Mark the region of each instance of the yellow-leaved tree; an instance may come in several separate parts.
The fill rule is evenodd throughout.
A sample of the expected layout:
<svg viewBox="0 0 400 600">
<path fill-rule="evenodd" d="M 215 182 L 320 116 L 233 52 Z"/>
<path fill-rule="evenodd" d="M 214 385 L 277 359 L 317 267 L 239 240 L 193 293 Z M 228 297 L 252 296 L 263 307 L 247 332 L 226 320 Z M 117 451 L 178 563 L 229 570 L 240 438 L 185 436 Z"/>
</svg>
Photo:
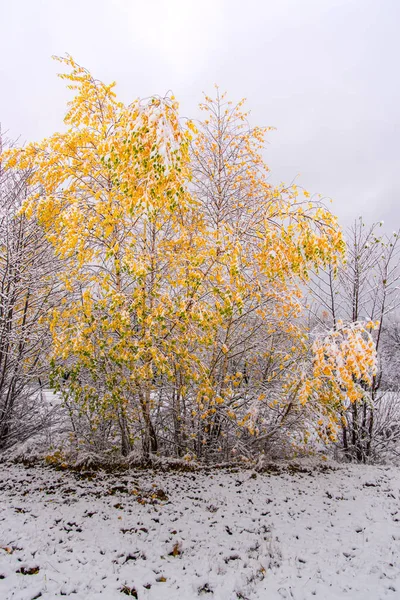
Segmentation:
<svg viewBox="0 0 400 600">
<path fill-rule="evenodd" d="M 266 129 L 249 127 L 242 103 L 234 106 L 218 94 L 216 100 L 206 97 L 202 107 L 207 117 L 198 124 L 179 122 L 177 103 L 173 97 L 138 100 L 127 106 L 115 99 L 114 85 L 104 85 L 68 56 L 60 60 L 70 69 L 63 77 L 75 94 L 65 118 L 66 131 L 7 154 L 8 165 L 31 170 L 31 183 L 41 190 L 26 201 L 25 214 L 36 216 L 56 251 L 69 267 L 60 276 L 70 297 L 52 313 L 54 386 L 61 391 L 74 419 L 76 438 L 88 438 L 102 451 L 110 448 L 118 437 L 123 455 L 129 453 L 138 438 L 145 454 L 160 452 L 202 457 L 239 448 L 257 448 L 301 409 L 308 396 L 304 391 L 307 334 L 300 320 L 302 287 L 311 269 L 338 261 L 345 248 L 337 221 L 328 210 L 295 186 L 271 186 L 262 154 Z M 329 403 L 315 372 L 314 384 L 323 405 Z M 337 380 L 337 370 L 331 369 L 332 382 Z"/>
<path fill-rule="evenodd" d="M 54 337 L 55 382 L 60 381 L 71 407 L 79 406 L 81 415 L 86 414 L 92 433 L 99 431 L 101 445 L 107 444 L 111 423 L 118 422 L 123 454 L 129 453 L 131 444 L 130 421 L 140 422 L 145 453 L 157 450 L 157 441 L 151 419 L 151 385 L 156 375 L 170 372 L 170 333 L 182 318 L 183 306 L 179 297 L 173 294 L 176 273 L 192 267 L 191 222 L 194 202 L 187 192 L 189 134 L 180 128 L 177 116 L 177 105 L 173 98 L 153 98 L 147 102 L 135 101 L 128 107 L 117 101 L 112 85 L 105 85 L 92 77 L 89 72 L 69 57 L 60 60 L 70 68 L 70 74 L 60 75 L 76 93 L 65 118 L 67 130 L 16 152 L 9 158 L 9 164 L 32 169 L 31 184 L 40 184 L 40 193 L 28 199 L 26 213 L 35 214 L 57 251 L 68 262 L 68 269 L 61 275 L 70 294 L 69 301 L 54 311 L 51 325 Z"/>
<path fill-rule="evenodd" d="M 316 370 L 310 379 L 309 373 L 318 357 L 322 341 L 317 340 L 311 353 L 307 331 L 302 318 L 302 291 L 307 283 L 310 272 L 330 262 L 335 265 L 342 259 L 344 247 L 341 231 L 334 216 L 318 201 L 311 201 L 308 193 L 294 185 L 270 185 L 268 168 L 262 156 L 267 128 L 250 128 L 243 101 L 234 105 L 217 90 L 215 99 L 206 96 L 201 107 L 205 114 L 191 147 L 193 181 L 190 185 L 206 224 L 206 239 L 209 257 L 216 257 L 209 270 L 212 291 L 210 301 L 215 321 L 212 346 L 204 358 L 209 386 L 201 390 L 197 453 L 201 442 L 206 447 L 211 443 L 217 448 L 232 448 L 231 440 L 221 439 L 228 428 L 239 438 L 237 445 L 244 454 L 263 448 L 284 431 L 311 421 L 317 425 L 323 413 L 325 425 L 335 420 L 336 390 L 353 391 L 350 368 L 346 388 L 342 381 L 339 386 L 337 370 L 331 372 L 332 392 L 328 398 Z M 366 373 L 374 360 L 368 332 L 364 332 L 369 341 L 361 361 Z M 359 341 L 351 329 L 348 335 L 349 346 L 356 347 Z M 314 392 L 307 395 L 304 381 Z"/>
</svg>

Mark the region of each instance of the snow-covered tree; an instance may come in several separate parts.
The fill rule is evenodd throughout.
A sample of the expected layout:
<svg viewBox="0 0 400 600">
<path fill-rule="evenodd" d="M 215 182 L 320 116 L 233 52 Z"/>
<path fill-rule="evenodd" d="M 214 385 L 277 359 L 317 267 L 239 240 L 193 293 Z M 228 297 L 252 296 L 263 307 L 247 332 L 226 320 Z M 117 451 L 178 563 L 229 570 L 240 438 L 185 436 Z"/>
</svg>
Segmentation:
<svg viewBox="0 0 400 600">
<path fill-rule="evenodd" d="M 0 161 L 0 449 L 4 450 L 19 442 L 27 439 L 49 424 L 51 410 L 46 408 L 41 393 L 48 380 L 49 367 L 48 363 L 51 339 L 46 318 L 55 301 L 57 293 L 56 272 L 57 265 L 52 248 L 38 223 L 20 212 L 23 203 L 32 191 L 27 184 L 31 173 L 23 170 L 11 169 L 4 170 Z"/>
<path fill-rule="evenodd" d="M 367 228 L 360 217 L 347 231 L 347 251 L 346 260 L 337 268 L 331 267 L 314 275 L 310 287 L 313 304 L 314 323 L 316 332 L 327 327 L 337 331 L 341 322 L 352 324 L 360 322 L 377 324 L 371 330 L 378 359 L 378 368 L 370 382 L 359 377 L 359 383 L 364 390 L 361 400 L 354 402 L 351 397 L 347 397 L 347 407 L 339 413 L 342 424 L 342 446 L 346 457 L 361 461 L 369 460 L 376 455 L 382 444 L 382 438 L 379 433 L 382 427 L 382 420 L 386 422 L 394 407 L 388 404 L 398 402 L 396 394 L 386 397 L 390 373 L 389 363 L 394 361 L 388 354 L 389 336 L 385 336 L 385 330 L 390 323 L 389 317 L 394 314 L 400 303 L 399 284 L 400 278 L 399 259 L 400 245 L 398 231 L 386 236 L 382 229 L 382 222 L 375 223 Z"/>
</svg>

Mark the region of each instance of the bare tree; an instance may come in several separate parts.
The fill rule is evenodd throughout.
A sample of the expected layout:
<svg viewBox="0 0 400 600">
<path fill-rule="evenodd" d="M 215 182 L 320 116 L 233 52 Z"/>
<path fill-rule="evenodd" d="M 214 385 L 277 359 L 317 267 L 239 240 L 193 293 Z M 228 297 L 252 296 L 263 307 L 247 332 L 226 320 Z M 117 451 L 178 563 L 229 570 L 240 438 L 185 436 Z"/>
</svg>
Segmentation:
<svg viewBox="0 0 400 600">
<path fill-rule="evenodd" d="M 28 192 L 27 173 L 10 170 L 2 171 L 0 162 L 0 450 L 5 450 L 17 443 L 27 439 L 49 424 L 51 410 L 45 407 L 43 389 L 46 384 L 48 371 L 47 357 L 50 341 L 47 325 L 44 318 L 54 303 L 57 293 L 55 278 L 56 261 L 50 246 L 38 224 L 19 212 Z"/>
</svg>

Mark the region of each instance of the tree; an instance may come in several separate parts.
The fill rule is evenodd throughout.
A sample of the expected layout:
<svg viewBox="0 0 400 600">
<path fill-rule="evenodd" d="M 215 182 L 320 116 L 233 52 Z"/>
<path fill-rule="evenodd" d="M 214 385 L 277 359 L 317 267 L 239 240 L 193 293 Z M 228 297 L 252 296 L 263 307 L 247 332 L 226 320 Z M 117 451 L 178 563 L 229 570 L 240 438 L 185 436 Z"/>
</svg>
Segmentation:
<svg viewBox="0 0 400 600">
<path fill-rule="evenodd" d="M 243 108 L 243 101 L 235 106 L 217 91 L 216 99 L 206 96 L 201 107 L 206 117 L 197 124 L 198 132 L 191 145 L 192 175 L 191 188 L 206 226 L 203 237 L 209 259 L 204 268 L 204 298 L 212 315 L 211 345 L 203 350 L 203 370 L 208 376 L 198 391 L 191 436 L 196 440 L 194 451 L 198 455 L 239 445 L 244 453 L 263 447 L 275 435 L 299 420 L 299 382 L 306 346 L 306 333 L 299 320 L 301 288 L 307 279 L 310 268 L 337 259 L 343 249 L 341 234 L 334 217 L 318 202 L 311 202 L 307 192 L 302 192 L 295 186 L 270 186 L 269 170 L 262 157 L 267 129 L 249 126 L 248 115 Z"/>
<path fill-rule="evenodd" d="M 5 450 L 39 432 L 51 422 L 52 410 L 46 406 L 41 396 L 43 387 L 48 380 L 47 362 L 51 343 L 46 317 L 56 300 L 57 286 L 55 275 L 56 264 L 51 246 L 47 241 L 43 231 L 35 220 L 30 220 L 20 212 L 22 204 L 32 191 L 28 183 L 31 173 L 13 169 L 4 170 L 0 161 L 0 449 Z"/>
<path fill-rule="evenodd" d="M 179 456 L 186 452 L 205 458 L 234 446 L 260 448 L 269 437 L 302 412 L 301 387 L 309 365 L 307 337 L 300 320 L 302 290 L 312 268 L 336 263 L 344 248 L 341 232 L 332 213 L 295 186 L 271 186 L 262 153 L 266 129 L 250 128 L 241 102 L 235 107 L 218 94 L 216 100 L 206 97 L 203 107 L 208 117 L 196 127 L 191 122 L 181 125 L 174 97 L 137 101 L 127 106 L 117 101 L 112 87 L 96 80 L 70 57 L 61 59 L 71 72 L 62 76 L 76 93 L 65 119 L 67 131 L 7 154 L 7 167 L 29 170 L 29 184 L 42 190 L 26 199 L 25 216 L 36 218 L 67 268 L 59 277 L 69 298 L 52 312 L 54 383 L 63 393 L 67 404 L 87 416 L 93 435 L 100 431 L 107 446 L 118 438 L 123 455 L 129 453 L 135 440 L 140 438 L 144 455 L 170 448 Z"/>
<path fill-rule="evenodd" d="M 69 297 L 63 306 L 53 311 L 51 326 L 53 334 L 53 358 L 56 366 L 53 380 L 64 393 L 92 416 L 91 423 L 95 430 L 103 420 L 114 419 L 119 428 L 122 452 L 127 455 L 131 446 L 130 422 L 140 422 L 144 454 L 157 450 L 157 441 L 151 417 L 153 380 L 155 375 L 170 372 L 169 355 L 174 351 L 170 333 L 183 336 L 185 305 L 174 291 L 176 281 L 184 270 L 187 278 L 191 277 L 192 234 L 190 224 L 193 203 L 186 191 L 188 134 L 179 127 L 173 98 L 152 98 L 147 104 L 137 101 L 127 107 L 116 100 L 112 85 L 103 85 L 69 57 L 63 60 L 71 69 L 71 74 L 62 76 L 76 92 L 65 119 L 69 131 L 12 153 L 8 163 L 30 170 L 30 184 L 42 186 L 43 195 L 34 194 L 27 200 L 26 215 L 37 217 L 59 256 L 66 261 L 68 268 L 61 278 Z"/>
<path fill-rule="evenodd" d="M 382 344 L 388 316 L 397 309 L 400 299 L 398 294 L 399 268 L 399 234 L 395 232 L 390 236 L 380 234 L 382 223 L 376 223 L 367 229 L 360 217 L 347 232 L 347 260 L 338 268 L 338 276 L 334 278 L 334 268 L 330 267 L 325 272 L 315 276 L 311 284 L 311 292 L 316 301 L 315 314 L 319 323 L 337 330 L 339 321 L 354 324 L 360 321 L 376 323 L 373 334 L 375 352 L 378 356 L 378 369 L 371 380 L 358 377 L 358 382 L 363 388 L 361 401 L 353 401 L 349 397 L 341 410 L 342 432 L 342 444 L 346 456 L 361 462 L 368 460 L 375 451 L 374 444 L 379 428 L 375 427 L 375 419 L 380 409 L 380 404 L 384 405 L 383 398 L 384 387 L 383 350 Z"/>
</svg>

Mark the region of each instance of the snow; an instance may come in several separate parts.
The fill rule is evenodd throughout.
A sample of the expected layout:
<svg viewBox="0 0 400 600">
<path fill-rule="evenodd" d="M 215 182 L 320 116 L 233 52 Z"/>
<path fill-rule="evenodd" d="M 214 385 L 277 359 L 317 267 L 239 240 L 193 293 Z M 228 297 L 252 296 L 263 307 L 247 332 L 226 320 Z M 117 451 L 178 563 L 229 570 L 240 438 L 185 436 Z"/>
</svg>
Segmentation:
<svg viewBox="0 0 400 600">
<path fill-rule="evenodd" d="M 223 600 L 251 599 L 304 600 L 313 598 L 363 600 L 400 597 L 400 471 L 393 467 L 303 463 L 299 466 L 282 463 L 261 473 L 243 469 L 204 470 L 196 472 L 163 472 L 133 470 L 111 474 L 100 472 L 94 474 L 57 471 L 48 467 L 3 463 L 0 469 L 0 599 L 5 600 L 53 599 L 61 596 L 76 599 L 123 599 L 126 593 L 141 600 L 189 600 L 196 598 Z"/>
</svg>

